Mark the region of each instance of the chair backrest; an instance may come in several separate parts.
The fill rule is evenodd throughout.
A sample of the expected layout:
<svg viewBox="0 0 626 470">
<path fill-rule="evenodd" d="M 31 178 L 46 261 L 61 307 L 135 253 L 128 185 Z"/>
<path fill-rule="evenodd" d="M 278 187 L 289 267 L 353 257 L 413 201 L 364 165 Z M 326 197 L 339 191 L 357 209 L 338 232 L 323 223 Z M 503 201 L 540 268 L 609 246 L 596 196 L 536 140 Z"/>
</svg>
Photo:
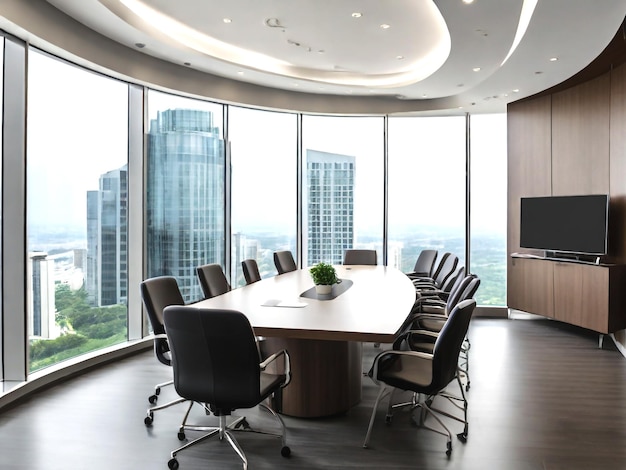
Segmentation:
<svg viewBox="0 0 626 470">
<path fill-rule="evenodd" d="M 460 302 L 455 306 L 441 330 L 434 345 L 433 351 L 432 380 L 433 385 L 440 389 L 445 388 L 454 378 L 457 372 L 459 356 L 462 344 L 467 333 L 472 314 L 477 302 L 473 299 L 468 299 Z"/>
<path fill-rule="evenodd" d="M 480 285 L 481 281 L 476 275 L 471 275 L 472 279 L 467 285 L 463 291 L 461 295 L 461 300 L 472 299 L 475 295 Z"/>
<path fill-rule="evenodd" d="M 440 287 L 444 284 L 447 278 L 454 272 L 459 260 L 457 256 L 452 254 L 448 254 L 448 255 L 441 265 L 437 273 L 434 278 L 435 284 Z"/>
<path fill-rule="evenodd" d="M 233 409 L 255 407 L 260 401 L 260 360 L 253 330 L 246 316 L 240 312 L 233 310 L 198 308 L 190 306 L 166 307 L 164 314 L 165 325 L 171 348 L 175 390 L 181 397 L 198 402 L 208 403 L 215 414 L 220 415 L 230 414 Z"/>
<path fill-rule="evenodd" d="M 463 276 L 465 268 L 461 265 L 456 267 L 452 274 L 448 277 L 441 287 L 441 290 L 444 292 L 450 293 L 456 284 L 457 284 L 463 279 L 464 275 Z"/>
<path fill-rule="evenodd" d="M 421 251 L 417 259 L 414 267 L 413 272 L 417 275 L 425 277 L 430 277 L 433 272 L 436 260 L 438 255 L 438 250 L 426 249 Z"/>
<path fill-rule="evenodd" d="M 219 264 L 206 264 L 208 265 L 203 265 L 196 268 L 198 278 L 205 298 L 211 298 L 225 293 L 231 290 L 231 287 L 227 280 L 223 271 Z"/>
<path fill-rule="evenodd" d="M 145 309 L 153 331 L 154 335 L 160 335 L 165 333 L 163 314 L 164 309 L 168 306 L 175 305 L 184 305 L 185 303 L 175 278 L 171 276 L 161 276 L 144 280 L 140 285 L 140 290 Z M 171 365 L 171 360 L 169 354 L 170 349 L 166 338 L 155 338 L 154 343 L 154 347 L 155 355 L 160 362 L 166 365 Z"/>
<path fill-rule="evenodd" d="M 262 280 L 259 272 L 258 265 L 255 259 L 246 259 L 241 262 L 242 269 L 244 277 L 246 281 L 246 284 L 250 284 Z"/>
<path fill-rule="evenodd" d="M 284 251 L 277 251 L 273 253 L 274 263 L 279 274 L 283 274 L 287 272 L 296 271 L 297 267 L 291 252 L 286 250 Z"/>
<path fill-rule="evenodd" d="M 370 249 L 347 249 L 344 253 L 343 265 L 377 265 L 377 254 L 376 250 Z"/>
<path fill-rule="evenodd" d="M 461 301 L 467 299 L 465 295 L 467 288 L 472 282 L 476 277 L 473 275 L 467 275 L 462 277 L 461 277 L 459 282 L 454 284 L 454 289 L 450 291 L 449 297 L 446 302 L 446 311 L 447 313 L 451 312 L 456 305 Z"/>
</svg>

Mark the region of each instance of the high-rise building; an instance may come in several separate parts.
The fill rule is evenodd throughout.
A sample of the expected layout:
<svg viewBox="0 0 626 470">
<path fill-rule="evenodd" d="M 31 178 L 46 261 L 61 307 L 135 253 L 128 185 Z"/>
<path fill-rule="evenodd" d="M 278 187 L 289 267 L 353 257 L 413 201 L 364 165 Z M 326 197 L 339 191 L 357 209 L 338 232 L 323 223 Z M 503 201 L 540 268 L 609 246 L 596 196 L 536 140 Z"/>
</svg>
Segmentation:
<svg viewBox="0 0 626 470">
<path fill-rule="evenodd" d="M 29 297 L 28 312 L 28 318 L 29 337 L 36 337 L 48 339 L 53 339 L 59 336 L 60 330 L 56 324 L 54 270 L 54 261 L 48 258 L 47 252 L 29 252 L 28 275 L 29 291 L 33 294 Z"/>
<path fill-rule="evenodd" d="M 150 124 L 148 146 L 146 213 L 148 276 L 169 275 L 176 277 L 184 300 L 189 301 L 203 298 L 194 268 L 205 263 L 219 263 L 224 265 L 225 240 L 224 186 L 225 158 L 224 144 L 219 128 L 213 125 L 213 112 L 188 109 L 171 109 L 159 112 Z"/>
<path fill-rule="evenodd" d="M 354 241 L 354 193 L 355 171 L 355 157 L 313 150 L 307 150 L 306 160 L 307 172 L 307 259 L 309 266 L 322 261 L 333 264 L 341 264 L 345 250 L 353 247 Z"/>
<path fill-rule="evenodd" d="M 125 304 L 127 299 L 127 165 L 118 169 L 110 171 L 100 176 L 98 191 L 87 191 L 87 263 L 86 288 L 89 304 L 96 306 L 103 306 L 121 304 Z"/>
</svg>

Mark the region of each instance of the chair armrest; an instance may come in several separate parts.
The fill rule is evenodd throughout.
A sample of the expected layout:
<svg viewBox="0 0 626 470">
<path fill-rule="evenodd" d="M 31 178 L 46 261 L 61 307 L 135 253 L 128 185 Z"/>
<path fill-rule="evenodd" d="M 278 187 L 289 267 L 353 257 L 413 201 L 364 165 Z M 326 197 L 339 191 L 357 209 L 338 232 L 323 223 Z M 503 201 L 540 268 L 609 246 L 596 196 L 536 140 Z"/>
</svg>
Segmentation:
<svg viewBox="0 0 626 470">
<path fill-rule="evenodd" d="M 271 355 L 259 364 L 261 371 L 264 371 L 267 367 L 267 366 L 273 362 L 282 355 L 284 358 L 284 372 L 287 378 L 285 383 L 281 386 L 284 387 L 289 383 L 291 379 L 290 362 L 290 357 L 287 351 L 283 349 Z"/>
<path fill-rule="evenodd" d="M 379 363 L 383 360 L 388 357 L 390 358 L 396 355 L 406 355 L 427 360 L 432 360 L 433 356 L 432 354 L 416 351 L 408 351 L 388 350 L 380 353 L 375 357 L 371 372 L 372 372 L 370 377 L 376 384 L 381 385 L 377 378 L 378 374 Z"/>
</svg>

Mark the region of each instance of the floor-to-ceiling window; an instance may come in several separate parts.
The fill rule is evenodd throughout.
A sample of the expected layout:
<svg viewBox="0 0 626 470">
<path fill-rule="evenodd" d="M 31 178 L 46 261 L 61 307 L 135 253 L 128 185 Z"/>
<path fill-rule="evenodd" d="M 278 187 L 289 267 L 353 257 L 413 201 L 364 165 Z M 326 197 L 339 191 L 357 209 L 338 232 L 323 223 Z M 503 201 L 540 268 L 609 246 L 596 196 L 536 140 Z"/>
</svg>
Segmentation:
<svg viewBox="0 0 626 470">
<path fill-rule="evenodd" d="M 384 119 L 380 117 L 338 117 L 305 115 L 302 120 L 303 198 L 303 249 L 304 267 L 321 261 L 341 264 L 345 249 L 356 248 L 377 249 L 379 261 L 382 265 L 384 172 Z"/>
<path fill-rule="evenodd" d="M 27 268 L 28 296 L 27 309 L 31 372 L 83 353 L 125 341 L 127 334 L 127 196 L 128 84 L 84 70 L 30 48 L 28 72 L 27 167 L 27 220 L 28 242 Z"/>
<path fill-rule="evenodd" d="M 506 250 L 507 194 L 507 131 L 506 114 L 489 114 L 487 115 L 472 115 L 470 122 L 471 136 L 470 199 L 471 227 L 470 236 L 470 272 L 478 275 L 482 281 L 476 296 L 478 305 L 506 306 Z"/>
<path fill-rule="evenodd" d="M 297 202 L 297 114 L 270 112 L 230 106 L 228 115 L 232 181 L 231 190 L 231 220 L 232 232 L 231 255 L 231 285 L 238 286 L 245 284 L 240 262 L 248 257 L 257 260 L 261 277 L 273 276 L 277 273 L 273 261 L 273 252 L 277 250 L 289 250 L 296 256 Z"/>
<path fill-rule="evenodd" d="M 146 226 L 148 277 L 164 275 L 174 276 L 186 302 L 202 299 L 202 294 L 196 273 L 196 266 L 216 262 L 224 267 L 226 246 L 225 239 L 225 153 L 223 121 L 223 106 L 198 100 L 194 100 L 150 90 L 148 96 L 149 122 L 147 126 L 148 137 L 147 141 Z"/>
<path fill-rule="evenodd" d="M 440 253 L 449 252 L 459 257 L 460 264 L 464 263 L 465 254 L 466 172 L 466 122 L 464 116 L 446 117 L 389 117 L 388 130 L 388 224 L 389 228 L 388 243 L 388 265 L 397 267 L 406 273 L 412 270 L 421 249 L 437 249 Z"/>
</svg>

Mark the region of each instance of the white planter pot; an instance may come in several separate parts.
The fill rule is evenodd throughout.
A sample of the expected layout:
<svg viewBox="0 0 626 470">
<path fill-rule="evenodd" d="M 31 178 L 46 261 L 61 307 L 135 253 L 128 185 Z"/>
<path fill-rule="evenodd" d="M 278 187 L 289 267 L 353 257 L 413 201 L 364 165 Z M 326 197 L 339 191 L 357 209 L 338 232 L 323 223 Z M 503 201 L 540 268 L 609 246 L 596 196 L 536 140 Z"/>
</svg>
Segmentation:
<svg viewBox="0 0 626 470">
<path fill-rule="evenodd" d="M 317 285 L 315 286 L 316 290 L 317 295 L 327 295 L 331 293 L 332 291 L 332 285 Z"/>
</svg>

